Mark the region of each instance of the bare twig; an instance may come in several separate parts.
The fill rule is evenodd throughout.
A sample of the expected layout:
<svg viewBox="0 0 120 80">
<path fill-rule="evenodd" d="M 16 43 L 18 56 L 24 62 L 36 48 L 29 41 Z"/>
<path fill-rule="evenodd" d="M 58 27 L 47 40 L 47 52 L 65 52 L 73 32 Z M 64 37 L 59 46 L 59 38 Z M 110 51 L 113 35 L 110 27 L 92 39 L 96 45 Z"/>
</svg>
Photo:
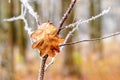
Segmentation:
<svg viewBox="0 0 120 80">
<path fill-rule="evenodd" d="M 60 47 L 68 45 L 71 45 L 83 42 L 96 41 L 105 39 L 118 35 L 120 35 L 120 32 L 119 32 L 112 34 L 104 37 L 92 39 L 84 40 L 74 42 L 68 43 L 63 44 L 59 45 Z"/>
<path fill-rule="evenodd" d="M 38 13 L 37 15 L 37 11 L 36 13 L 30 4 L 29 5 L 29 0 L 20 0 L 21 2 L 28 11 L 30 15 L 31 14 L 35 19 L 38 27 L 39 24 L 37 23 L 40 23 L 40 19 Z"/>
<path fill-rule="evenodd" d="M 43 80 L 44 78 L 45 67 L 46 61 L 48 57 L 48 55 L 45 55 L 42 59 L 40 71 L 39 75 L 38 80 Z"/>
<path fill-rule="evenodd" d="M 62 18 L 59 24 L 58 30 L 57 33 L 58 35 L 59 33 L 60 32 L 63 25 L 65 21 L 68 17 L 68 16 L 72 10 L 76 2 L 76 0 L 72 0 L 72 1 L 68 9 Z"/>
</svg>

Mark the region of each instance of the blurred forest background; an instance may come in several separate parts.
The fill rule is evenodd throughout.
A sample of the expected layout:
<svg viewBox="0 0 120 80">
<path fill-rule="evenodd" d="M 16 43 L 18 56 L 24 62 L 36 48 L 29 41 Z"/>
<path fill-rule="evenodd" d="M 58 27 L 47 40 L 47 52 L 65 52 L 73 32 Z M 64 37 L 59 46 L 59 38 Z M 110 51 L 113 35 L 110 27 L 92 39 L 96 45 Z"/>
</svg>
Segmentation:
<svg viewBox="0 0 120 80">
<path fill-rule="evenodd" d="M 57 57 L 54 63 L 45 73 L 45 80 L 120 80 L 120 35 L 99 41 L 89 42 L 85 42 L 73 45 L 66 46 Z M 40 61 L 39 55 L 36 51 L 31 48 L 31 44 L 28 35 L 24 29 L 24 24 L 22 20 L 11 22 L 4 22 L 3 19 L 9 18 L 20 15 L 21 8 L 21 4 L 19 0 L 11 0 L 11 3 L 8 3 L 8 0 L 0 0 L 0 80 L 37 80 L 38 73 L 39 69 Z M 76 21 L 80 19 L 83 20 L 87 19 L 98 14 L 103 10 L 108 8 L 110 5 L 111 9 L 108 14 L 101 17 L 88 23 L 85 23 L 80 25 L 78 30 L 72 35 L 67 42 L 72 42 L 85 39 L 90 39 L 103 37 L 103 36 L 112 34 L 120 31 L 120 23 L 119 25 L 120 17 L 120 0 L 77 0 L 77 2 L 72 12 L 66 22 L 65 25 L 67 25 Z M 30 3 L 34 8 L 34 9 L 39 15 L 42 22 L 52 21 L 56 27 L 57 26 L 61 18 L 70 4 L 71 0 L 37 0 L 33 2 L 32 0 L 30 2 Z M 28 20 L 29 26 L 33 28 L 33 30 L 37 29 L 35 22 L 31 15 L 28 14 L 26 18 Z M 66 35 L 72 28 L 69 28 L 69 29 L 62 31 L 61 30 L 61 34 L 64 38 Z M 48 61 L 49 62 L 50 58 Z"/>
</svg>

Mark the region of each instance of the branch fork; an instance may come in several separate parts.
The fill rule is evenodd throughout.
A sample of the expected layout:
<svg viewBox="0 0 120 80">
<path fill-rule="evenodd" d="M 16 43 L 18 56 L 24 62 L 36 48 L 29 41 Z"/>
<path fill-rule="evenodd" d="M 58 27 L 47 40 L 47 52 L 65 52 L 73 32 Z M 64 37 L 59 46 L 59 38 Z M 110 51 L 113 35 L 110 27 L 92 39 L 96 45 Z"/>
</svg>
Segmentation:
<svg viewBox="0 0 120 80">
<path fill-rule="evenodd" d="M 62 27 L 64 23 L 68 17 L 68 16 L 72 10 L 77 0 L 72 0 L 70 5 L 68 9 L 64 15 L 59 23 L 58 30 L 56 34 L 57 35 L 59 35 L 59 31 L 60 32 Z M 46 69 L 47 71 L 47 69 L 54 61 L 54 57 L 52 60 L 45 68 L 46 61 L 48 57 L 48 55 L 45 55 L 42 59 L 41 70 L 39 75 L 38 80 L 43 80 L 44 78 L 44 73 Z"/>
</svg>

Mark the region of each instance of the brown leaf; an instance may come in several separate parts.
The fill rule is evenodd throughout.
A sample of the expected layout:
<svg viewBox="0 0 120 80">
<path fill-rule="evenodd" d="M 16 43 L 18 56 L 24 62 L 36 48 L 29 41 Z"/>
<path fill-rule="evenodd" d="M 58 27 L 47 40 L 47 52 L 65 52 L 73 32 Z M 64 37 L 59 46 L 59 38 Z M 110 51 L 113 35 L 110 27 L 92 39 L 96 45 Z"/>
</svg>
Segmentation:
<svg viewBox="0 0 120 80">
<path fill-rule="evenodd" d="M 43 23 L 39 28 L 39 29 L 33 32 L 30 36 L 30 38 L 37 40 L 32 44 L 32 48 L 34 49 L 38 49 L 40 52 L 40 56 L 42 57 L 47 54 L 52 57 L 54 57 L 56 53 L 56 52 L 60 52 L 59 48 L 59 44 L 65 40 L 61 38 L 60 39 L 58 35 L 56 35 L 54 34 L 58 31 L 57 30 L 51 23 Z"/>
</svg>

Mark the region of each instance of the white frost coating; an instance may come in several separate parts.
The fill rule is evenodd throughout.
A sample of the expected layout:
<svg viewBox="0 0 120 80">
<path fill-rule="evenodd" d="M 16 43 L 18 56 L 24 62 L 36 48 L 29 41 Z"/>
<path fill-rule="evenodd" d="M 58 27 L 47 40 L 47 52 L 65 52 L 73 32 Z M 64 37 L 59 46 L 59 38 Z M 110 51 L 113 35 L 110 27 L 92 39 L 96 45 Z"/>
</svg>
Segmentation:
<svg viewBox="0 0 120 80">
<path fill-rule="evenodd" d="M 36 12 L 35 13 L 32 7 L 29 3 L 30 0 L 20 0 L 22 4 L 21 5 L 21 14 L 19 16 L 10 18 L 8 19 L 4 19 L 4 21 L 12 21 L 19 20 L 23 20 L 25 24 L 25 30 L 28 32 L 29 36 L 32 32 L 32 30 L 28 25 L 28 23 L 26 19 L 25 19 L 27 11 L 28 11 L 29 15 L 30 13 L 35 19 L 37 24 L 39 20 L 39 17 Z M 9 1 L 10 1 L 11 0 L 9 0 Z M 37 25 L 38 27 L 38 24 Z"/>
<path fill-rule="evenodd" d="M 106 14 L 110 11 L 111 7 L 108 7 L 108 9 L 104 10 L 99 14 L 95 16 L 93 16 L 90 18 L 86 20 L 81 21 L 83 20 L 78 20 L 77 22 L 70 24 L 66 26 L 65 27 L 65 28 L 74 27 L 77 25 L 85 23 L 89 23 L 89 22 L 98 18 Z"/>
<path fill-rule="evenodd" d="M 69 32 L 66 37 L 64 43 L 65 44 L 69 38 L 73 33 L 73 31 L 74 33 L 76 29 L 77 31 L 77 29 L 79 25 L 79 24 L 86 23 L 87 23 L 100 17 L 106 14 L 110 11 L 111 7 L 107 8 L 109 9 L 104 10 L 99 14 L 93 17 L 83 21 L 80 20 L 67 26 L 65 26 L 65 29 L 71 27 L 75 27 L 72 29 L 73 30 Z M 64 46 L 60 48 L 62 49 L 60 50 L 62 50 Z"/>
<path fill-rule="evenodd" d="M 25 27 L 24 27 L 26 31 L 27 31 L 29 35 L 32 33 L 32 29 L 28 26 L 27 20 L 25 18 L 27 11 L 27 9 L 23 6 L 25 5 L 21 4 L 21 14 L 19 16 L 10 18 L 8 19 L 4 19 L 4 21 L 10 21 L 8 22 L 18 20 L 23 20 L 25 25 Z"/>
<path fill-rule="evenodd" d="M 70 30 L 69 32 L 65 38 L 65 40 L 63 44 L 65 44 L 71 35 L 78 29 L 79 25 L 75 25 L 77 26 L 73 28 L 71 32 Z M 59 48 L 61 49 L 59 50 L 61 50 L 65 47 L 63 46 Z"/>
<path fill-rule="evenodd" d="M 23 4 L 26 9 L 28 10 L 29 14 L 31 14 L 35 19 L 37 23 L 39 21 L 39 17 L 35 11 L 34 11 L 32 7 L 28 2 L 30 0 L 20 0 Z"/>
<path fill-rule="evenodd" d="M 8 19 L 4 19 L 3 21 L 8 21 L 9 22 L 21 19 L 23 18 L 20 16 L 17 17 L 13 17 Z"/>
<path fill-rule="evenodd" d="M 56 56 L 52 58 L 50 62 L 49 63 L 45 65 L 45 71 L 53 64 L 57 55 L 56 53 Z"/>
</svg>

